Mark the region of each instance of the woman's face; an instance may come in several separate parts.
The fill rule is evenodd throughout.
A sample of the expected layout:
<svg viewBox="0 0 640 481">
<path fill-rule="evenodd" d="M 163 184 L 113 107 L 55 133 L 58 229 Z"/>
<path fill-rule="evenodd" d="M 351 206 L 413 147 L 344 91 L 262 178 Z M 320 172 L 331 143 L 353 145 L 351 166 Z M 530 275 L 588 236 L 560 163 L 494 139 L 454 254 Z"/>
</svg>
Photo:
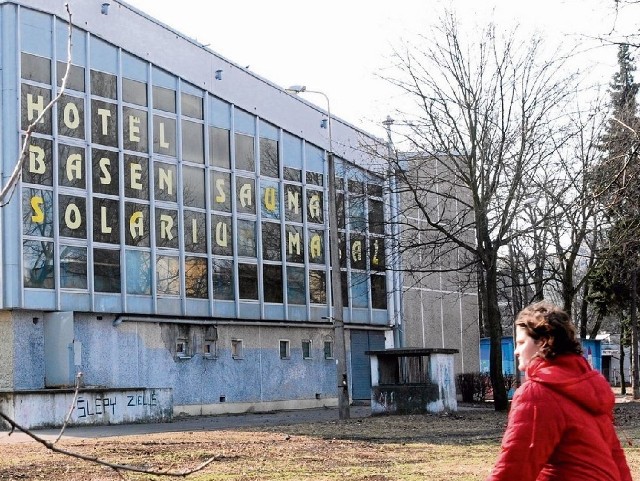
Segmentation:
<svg viewBox="0 0 640 481">
<path fill-rule="evenodd" d="M 516 330 L 516 345 L 514 353 L 518 360 L 518 369 L 523 372 L 525 371 L 532 358 L 533 358 L 538 351 L 540 343 L 529 336 L 525 328 L 517 325 Z"/>
</svg>

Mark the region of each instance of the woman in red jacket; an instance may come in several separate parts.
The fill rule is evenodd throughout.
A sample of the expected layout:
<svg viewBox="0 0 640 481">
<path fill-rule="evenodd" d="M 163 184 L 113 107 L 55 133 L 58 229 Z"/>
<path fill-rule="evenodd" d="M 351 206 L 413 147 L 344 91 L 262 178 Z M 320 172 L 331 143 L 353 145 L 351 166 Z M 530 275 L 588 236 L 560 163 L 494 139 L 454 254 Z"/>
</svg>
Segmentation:
<svg viewBox="0 0 640 481">
<path fill-rule="evenodd" d="M 487 481 L 632 481 L 631 474 L 613 425 L 614 395 L 606 379 L 597 371 L 593 369 L 582 355 L 581 345 L 576 338 L 574 325 L 568 315 L 558 307 L 541 301 L 526 308 L 516 318 L 516 343 L 515 354 L 519 361 L 518 369 L 526 373 L 526 380 L 514 395 L 500 455 Z"/>
</svg>

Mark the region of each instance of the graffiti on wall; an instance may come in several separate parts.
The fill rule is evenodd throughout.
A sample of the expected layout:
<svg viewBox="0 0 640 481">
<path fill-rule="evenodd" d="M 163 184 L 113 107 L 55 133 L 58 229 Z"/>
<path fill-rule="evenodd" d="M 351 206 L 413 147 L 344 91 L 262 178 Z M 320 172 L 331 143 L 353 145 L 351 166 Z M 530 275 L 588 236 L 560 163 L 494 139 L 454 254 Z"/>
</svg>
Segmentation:
<svg viewBox="0 0 640 481">
<path fill-rule="evenodd" d="M 151 392 L 146 391 L 130 393 L 122 393 L 110 394 L 101 398 L 99 395 L 88 397 L 82 395 L 78 396 L 75 407 L 78 419 L 94 416 L 116 415 L 116 407 L 120 406 L 124 410 L 140 407 L 154 407 L 159 405 L 158 398 L 156 392 L 152 390 Z"/>
</svg>

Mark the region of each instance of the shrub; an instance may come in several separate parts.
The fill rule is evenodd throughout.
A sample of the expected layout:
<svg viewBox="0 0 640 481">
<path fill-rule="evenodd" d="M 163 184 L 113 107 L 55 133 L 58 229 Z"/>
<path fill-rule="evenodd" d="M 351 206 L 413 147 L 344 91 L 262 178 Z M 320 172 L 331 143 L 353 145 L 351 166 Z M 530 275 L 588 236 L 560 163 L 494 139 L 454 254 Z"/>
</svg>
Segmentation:
<svg viewBox="0 0 640 481">
<path fill-rule="evenodd" d="M 458 391 L 461 395 L 463 402 L 483 402 L 492 397 L 492 392 L 491 379 L 489 373 L 472 372 L 468 373 L 457 374 L 457 387 Z M 512 374 L 503 374 L 505 386 L 507 392 L 515 388 L 515 376 Z"/>
</svg>

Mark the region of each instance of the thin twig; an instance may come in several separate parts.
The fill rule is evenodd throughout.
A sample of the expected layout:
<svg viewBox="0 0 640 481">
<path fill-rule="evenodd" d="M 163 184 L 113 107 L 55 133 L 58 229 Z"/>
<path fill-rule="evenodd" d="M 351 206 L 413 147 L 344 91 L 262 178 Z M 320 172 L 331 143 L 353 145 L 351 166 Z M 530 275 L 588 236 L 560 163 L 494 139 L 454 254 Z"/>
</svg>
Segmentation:
<svg viewBox="0 0 640 481">
<path fill-rule="evenodd" d="M 53 443 L 46 440 L 38 436 L 26 428 L 22 426 L 0 411 L 0 418 L 4 419 L 12 428 L 21 431 L 51 451 L 111 468 L 118 471 L 125 471 L 142 473 L 157 476 L 185 477 L 196 472 L 200 471 L 217 459 L 217 456 L 212 456 L 199 465 L 192 469 L 179 471 L 158 470 L 143 468 L 130 465 L 125 465 L 109 462 L 95 457 L 82 454 L 56 447 Z"/>
<path fill-rule="evenodd" d="M 70 408 L 65 419 L 60 431 L 59 435 L 53 443 L 54 445 L 59 441 L 63 434 L 74 410 L 79 392 L 79 390 L 83 373 L 79 371 L 76 376 L 74 397 L 71 403 Z"/>
</svg>

